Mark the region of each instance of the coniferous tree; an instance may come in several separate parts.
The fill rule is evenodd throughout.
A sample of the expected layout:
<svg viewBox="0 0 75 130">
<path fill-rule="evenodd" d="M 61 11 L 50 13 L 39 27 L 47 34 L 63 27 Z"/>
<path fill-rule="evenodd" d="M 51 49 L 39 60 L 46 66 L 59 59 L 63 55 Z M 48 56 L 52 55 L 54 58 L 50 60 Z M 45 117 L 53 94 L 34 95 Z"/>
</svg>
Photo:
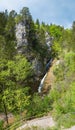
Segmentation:
<svg viewBox="0 0 75 130">
<path fill-rule="evenodd" d="M 36 33 L 34 23 L 32 17 L 30 13 L 29 8 L 25 7 L 20 11 L 21 17 L 21 18 L 24 24 L 25 24 L 26 30 L 26 34 L 28 42 L 30 46 L 31 48 L 31 46 L 35 46 L 36 40 Z"/>
<path fill-rule="evenodd" d="M 7 22 L 7 18 L 4 12 L 0 12 L 0 35 L 4 35 L 5 33 L 5 27 Z"/>
<path fill-rule="evenodd" d="M 75 48 L 75 22 L 74 20 L 72 27 L 72 49 L 74 52 Z"/>
<path fill-rule="evenodd" d="M 36 25 L 38 26 L 38 30 L 40 28 L 40 24 L 39 19 L 36 20 Z"/>
</svg>

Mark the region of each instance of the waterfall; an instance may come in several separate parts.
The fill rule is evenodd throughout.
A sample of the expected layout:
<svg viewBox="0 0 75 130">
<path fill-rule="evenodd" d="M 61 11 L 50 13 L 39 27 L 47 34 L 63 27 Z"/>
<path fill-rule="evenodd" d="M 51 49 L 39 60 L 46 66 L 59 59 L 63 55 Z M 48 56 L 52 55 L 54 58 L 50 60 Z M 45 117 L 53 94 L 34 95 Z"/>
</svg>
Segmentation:
<svg viewBox="0 0 75 130">
<path fill-rule="evenodd" d="M 47 73 L 49 69 L 53 60 L 52 57 L 46 65 L 46 71 Z"/>
<path fill-rule="evenodd" d="M 41 93 L 41 90 L 44 84 L 44 81 L 47 75 L 47 73 L 50 67 L 53 60 L 52 57 L 47 64 L 46 67 L 46 73 L 42 79 L 38 88 L 38 92 Z"/>
<path fill-rule="evenodd" d="M 41 93 L 41 90 L 44 84 L 44 81 L 47 75 L 47 72 L 42 79 L 38 88 L 38 92 Z"/>
</svg>

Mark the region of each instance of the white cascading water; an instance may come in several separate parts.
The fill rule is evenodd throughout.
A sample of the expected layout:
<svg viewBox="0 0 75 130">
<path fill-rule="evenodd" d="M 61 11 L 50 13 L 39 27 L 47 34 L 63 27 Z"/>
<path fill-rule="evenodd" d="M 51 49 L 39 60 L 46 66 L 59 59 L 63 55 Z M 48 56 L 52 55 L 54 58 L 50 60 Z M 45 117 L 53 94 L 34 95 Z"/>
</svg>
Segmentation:
<svg viewBox="0 0 75 130">
<path fill-rule="evenodd" d="M 38 92 L 41 93 L 41 90 L 44 84 L 44 81 L 47 75 L 47 72 L 42 79 L 38 88 Z"/>
</svg>

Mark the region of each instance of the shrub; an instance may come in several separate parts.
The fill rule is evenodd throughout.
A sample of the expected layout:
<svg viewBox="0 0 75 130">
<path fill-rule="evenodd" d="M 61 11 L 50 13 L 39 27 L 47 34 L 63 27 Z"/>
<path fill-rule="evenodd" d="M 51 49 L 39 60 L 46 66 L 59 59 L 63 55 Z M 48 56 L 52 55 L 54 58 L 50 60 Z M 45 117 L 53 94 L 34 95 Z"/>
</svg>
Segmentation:
<svg viewBox="0 0 75 130">
<path fill-rule="evenodd" d="M 4 121 L 2 119 L 0 122 L 0 130 L 4 130 L 3 125 L 4 125 Z"/>
</svg>

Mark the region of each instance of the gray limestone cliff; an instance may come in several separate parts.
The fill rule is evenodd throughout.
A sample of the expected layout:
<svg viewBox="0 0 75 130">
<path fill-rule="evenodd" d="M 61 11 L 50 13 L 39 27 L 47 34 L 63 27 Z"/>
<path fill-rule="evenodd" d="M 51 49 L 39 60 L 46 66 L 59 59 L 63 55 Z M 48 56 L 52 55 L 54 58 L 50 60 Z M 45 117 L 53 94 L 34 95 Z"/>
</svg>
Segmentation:
<svg viewBox="0 0 75 130">
<path fill-rule="evenodd" d="M 41 60 L 41 56 L 39 59 L 38 56 L 35 54 L 34 53 L 32 49 L 30 51 L 29 46 L 30 46 L 27 39 L 26 31 L 26 27 L 25 23 L 21 22 L 17 24 L 16 23 L 16 27 L 15 34 L 16 34 L 17 46 L 16 46 L 18 53 L 23 53 L 30 63 L 32 64 L 34 73 L 36 76 L 35 75 L 36 79 L 39 79 L 36 77 L 38 77 L 42 76 L 44 71 L 47 59 L 44 57 L 44 61 Z M 45 33 L 45 37 L 46 45 L 48 49 L 48 51 L 51 51 L 52 42 L 53 38 L 49 36 L 49 35 L 46 31 Z"/>
<path fill-rule="evenodd" d="M 23 52 L 23 47 L 27 47 L 28 43 L 26 36 L 26 28 L 24 24 L 25 23 L 19 22 L 21 23 L 16 24 L 16 31 L 15 29 L 16 35 L 17 45 L 16 49 L 17 47 L 18 52 L 22 52 L 21 53 Z"/>
<path fill-rule="evenodd" d="M 47 33 L 49 32 L 45 32 L 46 46 L 47 44 L 48 50 L 52 51 L 51 50 L 51 48 L 53 41 L 53 37 L 49 37 L 51 36 Z"/>
</svg>

